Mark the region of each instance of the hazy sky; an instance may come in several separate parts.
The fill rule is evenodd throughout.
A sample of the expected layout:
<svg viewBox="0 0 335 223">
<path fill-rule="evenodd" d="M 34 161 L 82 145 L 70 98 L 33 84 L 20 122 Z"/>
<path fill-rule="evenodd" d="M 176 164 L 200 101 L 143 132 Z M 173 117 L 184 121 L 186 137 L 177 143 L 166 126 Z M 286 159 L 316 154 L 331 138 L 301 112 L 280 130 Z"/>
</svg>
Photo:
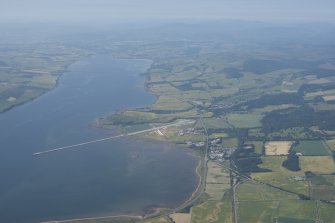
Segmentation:
<svg viewBox="0 0 335 223">
<path fill-rule="evenodd" d="M 335 0 L 0 0 L 0 22 L 25 21 L 117 21 L 121 20 L 156 19 L 192 18 L 227 19 L 267 20 L 326 21 L 335 21 Z"/>
</svg>

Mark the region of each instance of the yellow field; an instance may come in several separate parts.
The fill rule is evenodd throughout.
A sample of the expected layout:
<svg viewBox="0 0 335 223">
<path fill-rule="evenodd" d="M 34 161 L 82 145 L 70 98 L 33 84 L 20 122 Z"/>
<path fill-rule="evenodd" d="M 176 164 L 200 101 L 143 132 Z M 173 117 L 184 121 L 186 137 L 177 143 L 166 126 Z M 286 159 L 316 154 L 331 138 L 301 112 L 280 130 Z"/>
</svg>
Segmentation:
<svg viewBox="0 0 335 223">
<path fill-rule="evenodd" d="M 330 101 L 335 100 L 335 91 L 333 90 L 327 90 L 325 91 L 318 91 L 314 92 L 306 93 L 304 97 L 306 100 L 311 99 L 312 99 L 318 96 L 322 96 L 325 101 Z"/>
<path fill-rule="evenodd" d="M 265 143 L 265 155 L 270 156 L 287 155 L 293 143 L 292 141 L 271 141 Z"/>
<path fill-rule="evenodd" d="M 208 165 L 208 172 L 207 176 L 206 183 L 226 183 L 227 181 L 226 176 L 227 178 L 227 173 L 222 169 L 223 168 L 214 162 L 210 161 L 209 161 L 207 165 Z"/>
<path fill-rule="evenodd" d="M 335 139 L 330 140 L 326 141 L 326 142 L 329 146 L 331 150 L 335 151 Z"/>
<path fill-rule="evenodd" d="M 317 79 L 309 81 L 309 84 L 323 84 L 331 82 L 332 81 L 327 80 L 329 79 L 324 78 L 321 78 Z"/>
<path fill-rule="evenodd" d="M 208 171 L 206 179 L 206 186 L 205 191 L 211 198 L 211 200 L 221 200 L 223 197 L 226 190 L 230 188 L 230 177 L 228 172 L 226 171 L 220 166 L 214 162 L 210 161 L 208 163 Z"/>
<path fill-rule="evenodd" d="M 231 218 L 230 213 L 231 215 L 231 209 L 229 208 L 228 210 L 224 210 L 226 204 L 222 202 L 210 201 L 211 202 L 206 202 L 202 204 L 193 207 L 191 212 L 192 214 L 192 223 L 231 223 Z"/>
<path fill-rule="evenodd" d="M 191 214 L 183 213 L 173 213 L 175 214 L 171 214 L 170 216 L 175 223 L 191 223 Z"/>
<path fill-rule="evenodd" d="M 318 96 L 323 96 L 324 94 L 324 92 L 322 91 L 316 91 L 318 92 L 314 92 L 306 93 L 304 98 L 307 99 L 312 99 Z"/>
<path fill-rule="evenodd" d="M 328 156 L 302 156 L 299 158 L 300 162 L 300 166 L 303 172 L 304 171 L 311 171 L 315 173 L 322 174 L 330 174 L 335 172 L 335 165 L 333 160 L 332 157 Z"/>
<path fill-rule="evenodd" d="M 329 95 L 327 96 L 323 96 L 323 99 L 326 101 L 331 101 L 335 100 L 335 95 Z"/>
</svg>

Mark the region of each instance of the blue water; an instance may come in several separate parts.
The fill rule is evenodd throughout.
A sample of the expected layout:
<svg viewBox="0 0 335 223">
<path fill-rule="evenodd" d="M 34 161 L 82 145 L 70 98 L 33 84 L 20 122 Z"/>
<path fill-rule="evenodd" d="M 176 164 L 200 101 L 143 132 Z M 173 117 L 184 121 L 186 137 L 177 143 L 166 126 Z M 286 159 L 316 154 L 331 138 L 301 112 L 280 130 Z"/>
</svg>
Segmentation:
<svg viewBox="0 0 335 223">
<path fill-rule="evenodd" d="M 58 87 L 33 101 L 17 107 L 0 115 L 0 222 L 40 222 L 40 221 L 130 213 L 141 214 L 149 207 L 174 207 L 182 203 L 194 190 L 199 179 L 194 172 L 198 160 L 186 151 L 167 143 L 158 143 L 126 138 L 108 141 L 84 146 L 79 149 L 72 149 L 36 156 L 31 155 L 39 151 L 66 145 L 73 144 L 109 136 L 115 134 L 110 130 L 94 128 L 95 118 L 119 109 L 145 106 L 153 102 L 154 97 L 144 90 L 144 77 L 139 74 L 150 67 L 150 61 L 142 60 L 117 60 L 105 55 L 87 59 L 74 64 L 60 79 Z"/>
</svg>

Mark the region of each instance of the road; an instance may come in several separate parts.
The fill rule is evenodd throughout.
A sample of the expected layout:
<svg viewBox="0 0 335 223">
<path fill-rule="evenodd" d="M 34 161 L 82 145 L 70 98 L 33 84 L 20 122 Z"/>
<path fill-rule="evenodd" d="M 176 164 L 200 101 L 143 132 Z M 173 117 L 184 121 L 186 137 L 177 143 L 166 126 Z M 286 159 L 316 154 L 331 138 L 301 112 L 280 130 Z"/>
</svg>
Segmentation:
<svg viewBox="0 0 335 223">
<path fill-rule="evenodd" d="M 237 223 L 238 222 L 237 217 L 237 205 L 236 194 L 236 190 L 237 186 L 241 183 L 239 182 L 237 182 L 236 177 L 237 176 L 234 176 L 233 181 L 233 185 L 232 189 L 233 193 L 232 203 L 233 203 L 232 207 L 233 211 L 233 223 Z"/>
<path fill-rule="evenodd" d="M 64 146 L 60 147 L 33 153 L 34 156 L 42 155 L 43 154 L 55 152 L 70 149 L 75 148 L 79 148 L 82 146 L 86 145 L 100 142 L 114 139 L 128 136 L 132 136 L 144 133 L 158 130 L 169 127 L 176 126 L 181 126 L 191 124 L 195 122 L 192 120 L 180 120 L 178 122 L 166 125 L 143 130 L 129 133 L 122 134 L 114 136 L 98 139 L 84 142 L 76 144 Z"/>
</svg>

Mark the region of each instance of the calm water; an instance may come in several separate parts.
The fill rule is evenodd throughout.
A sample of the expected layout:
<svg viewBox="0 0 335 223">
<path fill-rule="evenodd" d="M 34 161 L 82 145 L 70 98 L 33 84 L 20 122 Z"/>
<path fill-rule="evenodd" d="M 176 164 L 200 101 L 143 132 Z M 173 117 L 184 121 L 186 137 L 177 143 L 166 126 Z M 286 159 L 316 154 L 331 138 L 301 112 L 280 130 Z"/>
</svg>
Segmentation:
<svg viewBox="0 0 335 223">
<path fill-rule="evenodd" d="M 94 128 L 93 124 L 96 117 L 122 108 L 137 107 L 150 104 L 154 97 L 144 90 L 144 78 L 138 75 L 150 66 L 150 62 L 143 60 L 114 60 L 109 56 L 99 56 L 76 63 L 70 67 L 70 72 L 63 75 L 57 88 L 34 101 L 18 107 L 0 115 L 0 222 L 37 222 L 47 220 L 95 216 L 124 213 L 139 213 L 151 206 L 173 207 L 183 202 L 195 189 L 198 179 L 194 172 L 198 160 L 184 151 L 168 144 L 160 144 L 124 138 L 85 146 L 78 149 L 69 150 L 46 154 L 39 156 L 32 156 L 34 152 L 112 135 L 111 131 Z"/>
</svg>

